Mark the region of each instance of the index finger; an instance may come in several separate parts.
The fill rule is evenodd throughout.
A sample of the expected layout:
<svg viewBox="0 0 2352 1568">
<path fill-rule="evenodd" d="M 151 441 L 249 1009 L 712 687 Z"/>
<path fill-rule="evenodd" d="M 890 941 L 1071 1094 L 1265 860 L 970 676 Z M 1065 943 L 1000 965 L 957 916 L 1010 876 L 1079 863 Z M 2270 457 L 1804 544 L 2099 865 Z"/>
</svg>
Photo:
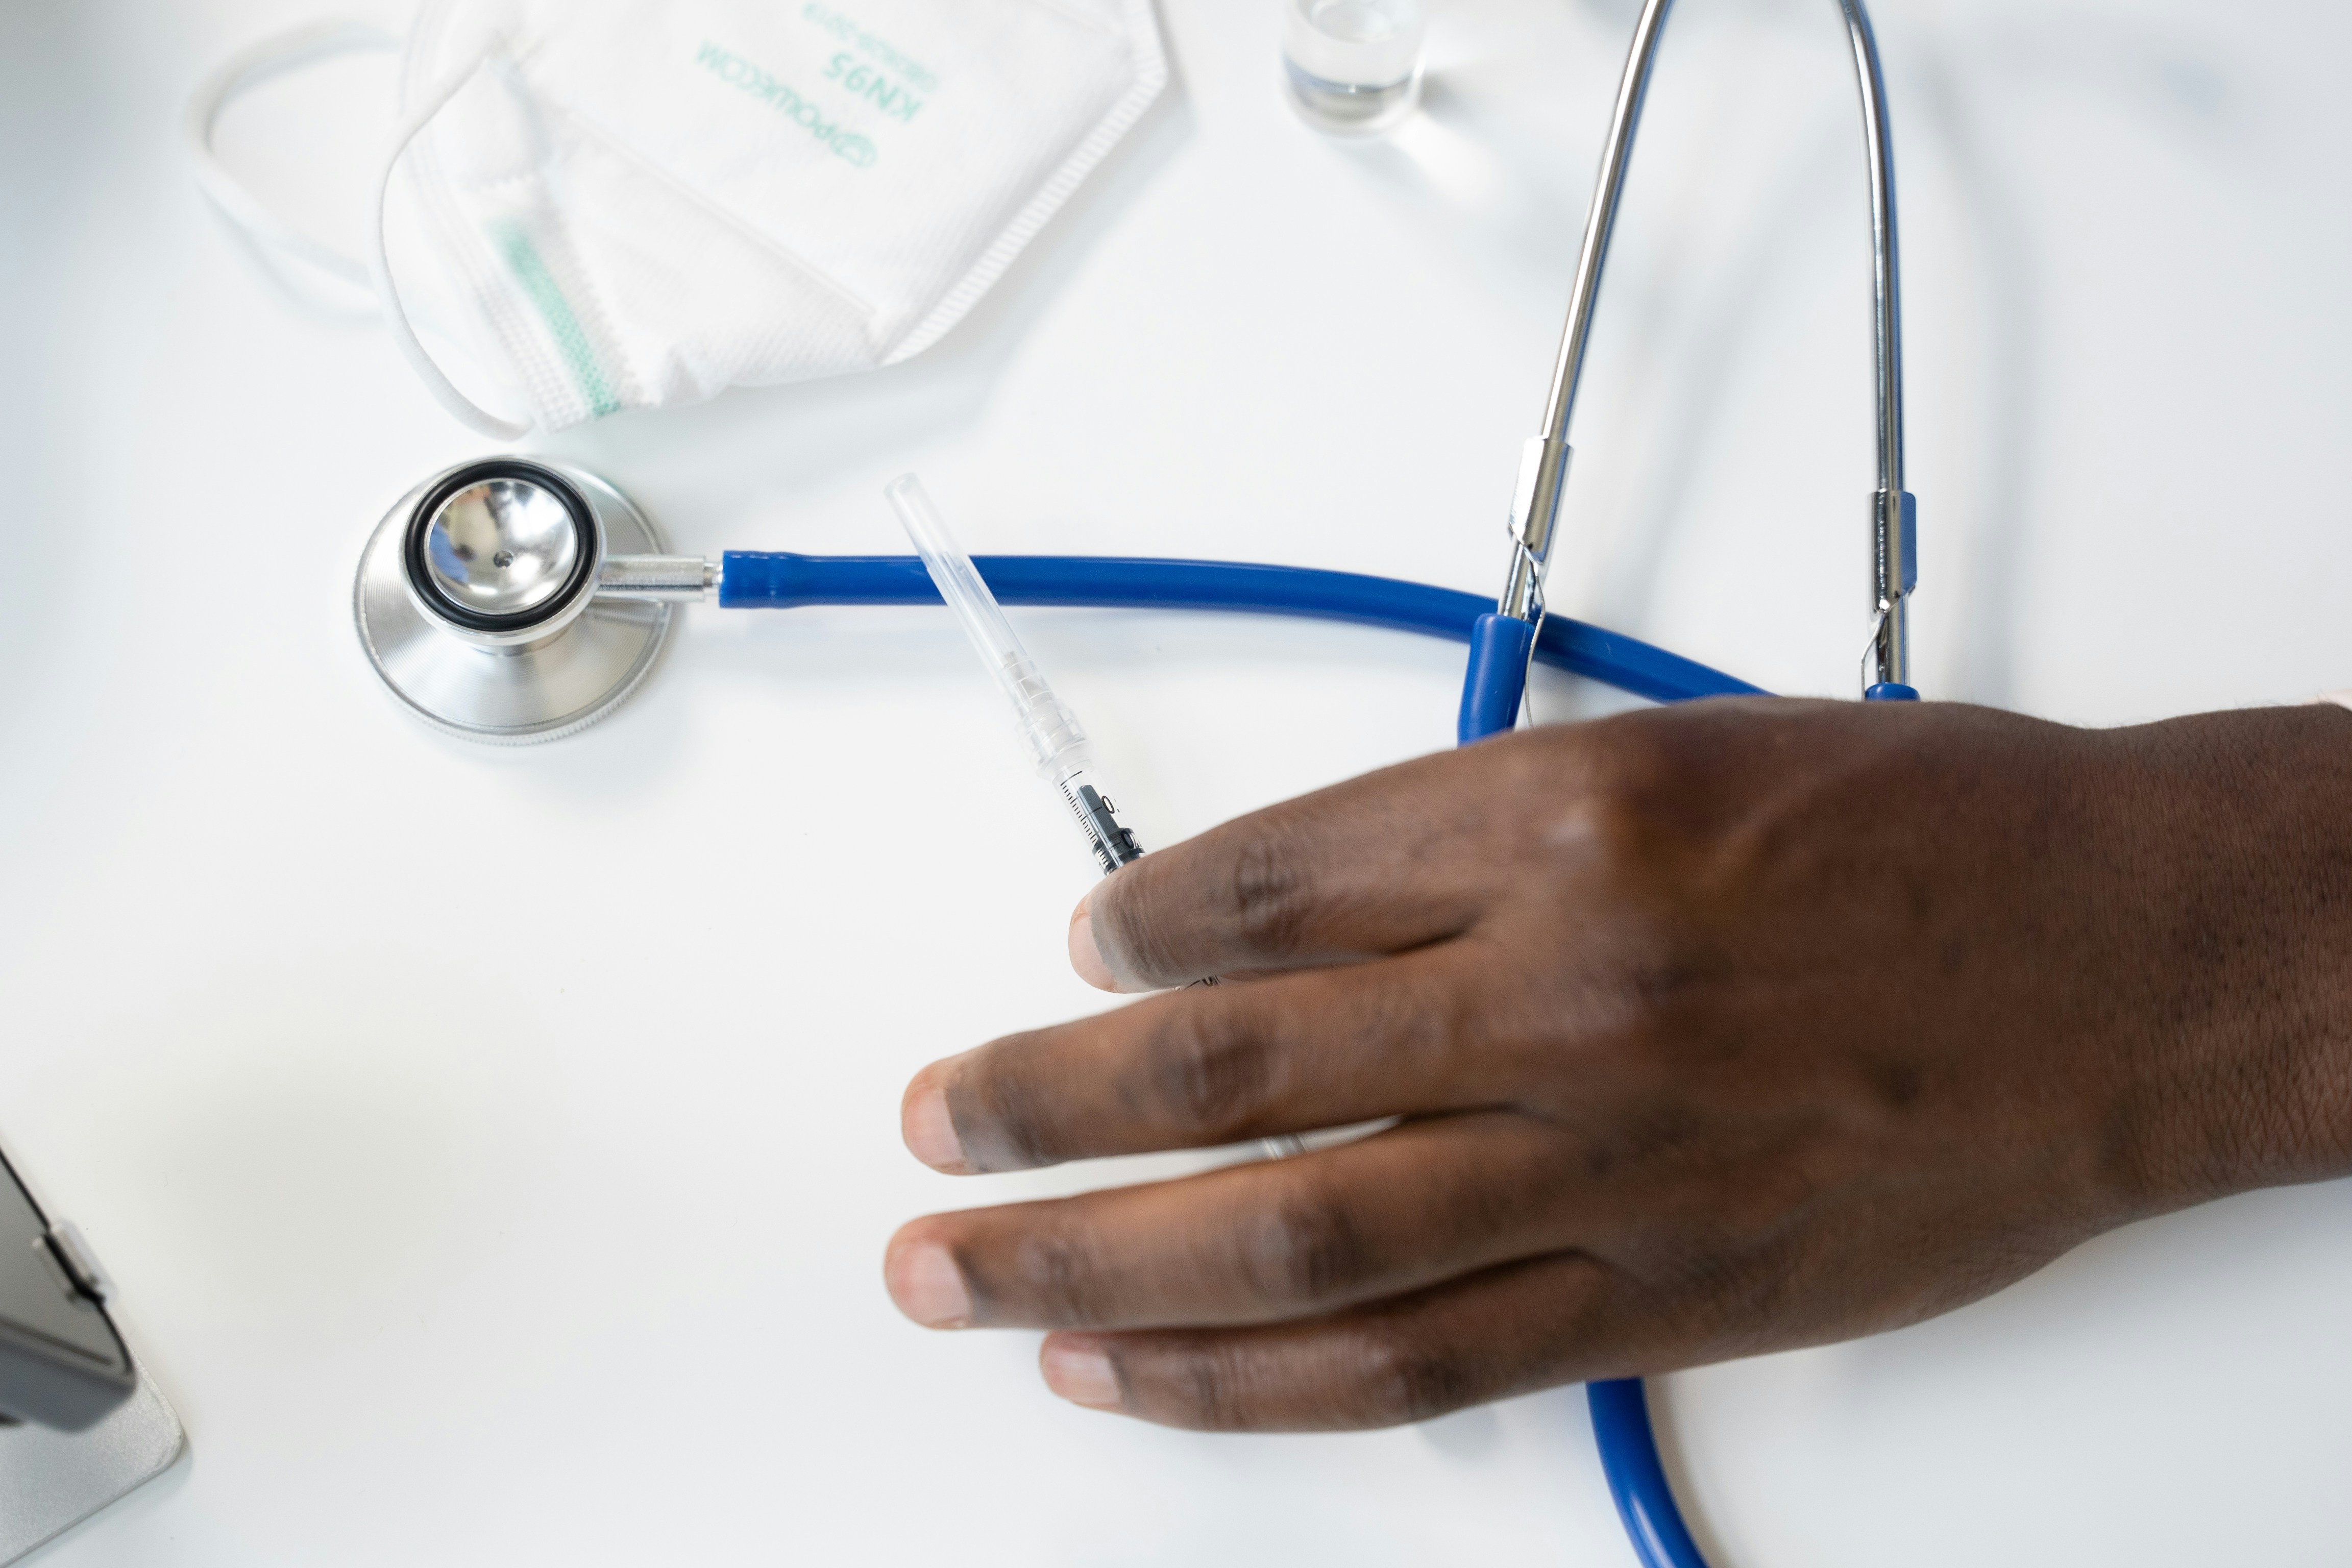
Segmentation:
<svg viewBox="0 0 2352 1568">
<path fill-rule="evenodd" d="M 1492 880 L 1486 853 L 1501 836 L 1491 808 L 1498 795 L 1490 779 L 1499 744 L 1417 759 L 1239 818 L 1191 840 L 1142 857 L 1097 886 L 1074 917 L 1070 942 L 1074 965 L 1092 983 L 1114 991 L 1146 991 L 1180 986 L 1211 976 L 1349 963 L 1400 952 L 1461 933 L 1482 914 Z"/>
</svg>

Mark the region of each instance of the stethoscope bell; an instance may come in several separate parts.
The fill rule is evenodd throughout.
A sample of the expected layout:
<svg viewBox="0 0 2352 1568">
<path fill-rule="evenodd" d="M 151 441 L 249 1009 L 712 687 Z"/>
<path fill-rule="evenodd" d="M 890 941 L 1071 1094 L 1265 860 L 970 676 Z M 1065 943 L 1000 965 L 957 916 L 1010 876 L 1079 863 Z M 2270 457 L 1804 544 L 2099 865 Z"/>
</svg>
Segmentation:
<svg viewBox="0 0 2352 1568">
<path fill-rule="evenodd" d="M 593 724 L 626 699 L 657 659 L 673 617 L 670 603 L 598 595 L 599 579 L 610 556 L 661 556 L 666 547 L 655 525 L 615 489 L 588 474 L 537 460 L 508 458 L 469 462 L 430 479 L 402 499 L 378 525 L 362 554 L 354 590 L 354 616 L 360 640 L 375 672 L 409 708 L 437 729 L 478 741 L 518 745 L 557 739 Z"/>
</svg>

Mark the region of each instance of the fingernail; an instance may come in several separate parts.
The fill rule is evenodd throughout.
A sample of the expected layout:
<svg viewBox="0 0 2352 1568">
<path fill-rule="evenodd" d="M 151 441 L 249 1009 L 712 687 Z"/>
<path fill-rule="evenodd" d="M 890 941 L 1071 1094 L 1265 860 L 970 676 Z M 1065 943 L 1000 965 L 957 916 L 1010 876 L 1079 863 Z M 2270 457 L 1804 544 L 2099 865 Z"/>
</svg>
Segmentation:
<svg viewBox="0 0 2352 1568">
<path fill-rule="evenodd" d="M 895 1248 L 886 1264 L 886 1284 L 894 1302 L 906 1316 L 927 1328 L 950 1329 L 969 1326 L 971 1315 L 971 1298 L 950 1251 L 936 1243 L 918 1242 Z"/>
<path fill-rule="evenodd" d="M 1089 905 L 1082 902 L 1073 915 L 1068 932 L 1068 950 L 1071 964 L 1079 976 L 1091 985 L 1106 991 L 1116 989 L 1117 983 L 1094 938 Z"/>
<path fill-rule="evenodd" d="M 902 1105 L 902 1138 L 909 1152 L 931 1168 L 952 1173 L 971 1173 L 974 1168 L 968 1160 L 948 1109 L 944 1094 L 934 1077 L 939 1064 L 919 1073 L 910 1084 Z"/>
<path fill-rule="evenodd" d="M 1121 1407 L 1121 1391 L 1108 1354 L 1091 1341 L 1048 1338 L 1041 1352 L 1041 1372 L 1051 1392 L 1073 1403 L 1088 1408 L 1112 1410 Z"/>
</svg>

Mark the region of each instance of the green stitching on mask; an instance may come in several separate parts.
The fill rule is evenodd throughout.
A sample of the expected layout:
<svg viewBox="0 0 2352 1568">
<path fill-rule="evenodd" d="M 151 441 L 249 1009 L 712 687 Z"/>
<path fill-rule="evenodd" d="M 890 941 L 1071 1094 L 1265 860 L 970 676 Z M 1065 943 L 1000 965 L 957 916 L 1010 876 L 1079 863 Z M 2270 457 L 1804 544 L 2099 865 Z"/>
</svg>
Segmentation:
<svg viewBox="0 0 2352 1568">
<path fill-rule="evenodd" d="M 541 314 L 593 417 L 602 417 L 618 411 L 620 407 L 598 363 L 593 343 L 540 253 L 520 223 L 509 220 L 494 226 L 491 232 L 509 268 Z"/>
</svg>

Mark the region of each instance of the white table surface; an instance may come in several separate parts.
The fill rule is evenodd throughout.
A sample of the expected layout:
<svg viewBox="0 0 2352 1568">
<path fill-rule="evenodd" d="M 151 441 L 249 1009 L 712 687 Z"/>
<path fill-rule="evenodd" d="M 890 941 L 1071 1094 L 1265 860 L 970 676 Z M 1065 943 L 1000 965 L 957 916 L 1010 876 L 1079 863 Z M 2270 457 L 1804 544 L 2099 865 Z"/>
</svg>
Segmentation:
<svg viewBox="0 0 2352 1568">
<path fill-rule="evenodd" d="M 0 1133 L 117 1275 L 131 1333 L 192 1432 L 194 1462 L 51 1551 L 56 1568 L 128 1564 L 1628 1563 L 1573 1391 L 1370 1436 L 1223 1438 L 1159 1431 L 1062 1406 L 1035 1382 L 1033 1335 L 932 1336 L 899 1321 L 877 1281 L 889 1229 L 923 1209 L 1129 1179 L 1181 1159 L 961 1184 L 923 1172 L 897 1142 L 898 1092 L 920 1063 L 1003 1030 L 1102 1005 L 1061 964 L 1063 918 L 1089 872 L 943 616 L 921 612 L 693 613 L 649 687 L 605 726 L 548 748 L 499 752 L 426 733 L 374 686 L 348 624 L 349 575 L 366 529 L 419 476 L 481 448 L 422 395 L 377 331 L 302 311 L 230 241 L 191 184 L 176 121 L 194 80 L 306 0 L 5 0 L 0 44 Z M 751 393 L 530 442 L 630 488 L 688 548 L 893 549 L 882 482 L 918 468 L 973 548 L 1194 553 L 1350 567 L 1489 590 L 1517 442 L 1535 422 L 1632 0 L 1433 0 L 1429 112 L 1386 145 L 1345 149 L 1297 125 L 1276 97 L 1273 0 L 1166 0 L 1172 91 L 971 319 L 919 363 L 858 380 Z M 2331 0 L 1880 0 L 1904 185 L 1923 687 L 2082 722 L 2115 722 L 2352 685 L 2352 542 L 2342 472 L 2352 397 L 2352 15 Z M 2251 1196 L 2106 1237 L 1992 1300 L 1905 1333 L 1673 1377 L 1657 1398 L 1686 1500 L 1724 1567 L 2352 1561 L 2352 1184 Z M 1691 4 L 1668 42 L 1594 349 L 1556 604 L 1792 691 L 1847 692 L 1860 650 L 1869 395 L 1863 180 L 1836 19 L 1819 0 Z M 1449 741 L 1459 653 L 1382 633 L 1220 618 L 1023 616 L 1159 839 Z M 232 115 L 222 145 L 317 233 L 349 240 L 391 79 L 364 63 L 258 98 Z M 1549 719 L 1608 705 L 1563 679 L 1538 694 Z"/>
</svg>

